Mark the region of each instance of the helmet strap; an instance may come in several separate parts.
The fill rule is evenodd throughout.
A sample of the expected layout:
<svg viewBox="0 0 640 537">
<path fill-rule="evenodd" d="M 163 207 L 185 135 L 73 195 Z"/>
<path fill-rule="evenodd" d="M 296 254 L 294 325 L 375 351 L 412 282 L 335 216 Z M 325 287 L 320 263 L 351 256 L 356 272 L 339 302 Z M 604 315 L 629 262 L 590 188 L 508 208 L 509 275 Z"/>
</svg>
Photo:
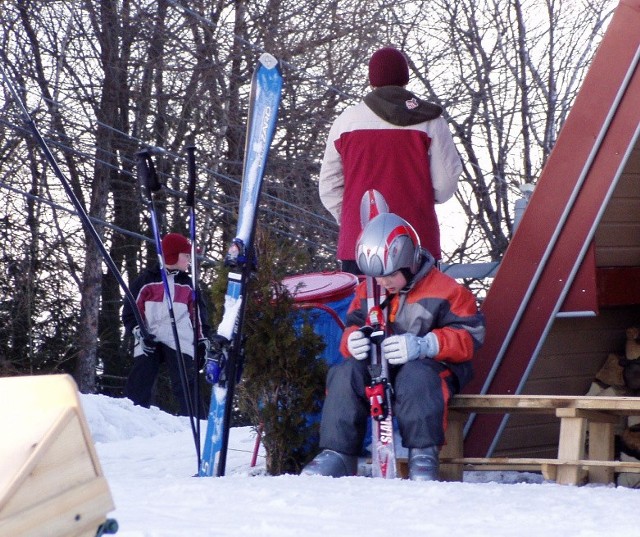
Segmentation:
<svg viewBox="0 0 640 537">
<path fill-rule="evenodd" d="M 400 271 L 403 275 L 405 277 L 406 283 L 407 281 L 406 286 L 410 285 L 415 275 L 413 274 L 409 268 L 405 267 L 406 268 L 401 268 Z"/>
</svg>

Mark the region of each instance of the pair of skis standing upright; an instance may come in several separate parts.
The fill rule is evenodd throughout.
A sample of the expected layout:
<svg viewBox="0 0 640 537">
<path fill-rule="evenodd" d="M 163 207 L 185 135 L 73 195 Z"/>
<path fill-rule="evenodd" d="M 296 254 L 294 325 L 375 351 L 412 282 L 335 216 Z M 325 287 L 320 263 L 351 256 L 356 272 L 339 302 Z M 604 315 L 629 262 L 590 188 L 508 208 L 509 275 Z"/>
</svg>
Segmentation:
<svg viewBox="0 0 640 537">
<path fill-rule="evenodd" d="M 201 457 L 199 409 L 192 404 L 199 405 L 197 368 L 195 368 L 194 395 L 190 394 L 185 363 L 181 352 L 164 264 L 159 229 L 152 194 L 161 188 L 148 150 L 138 153 L 138 170 L 146 195 L 162 275 L 166 301 L 173 330 L 183 391 L 188 402 L 191 425 L 196 447 L 199 476 L 225 475 L 234 390 L 241 372 L 243 359 L 242 328 L 246 303 L 247 284 L 255 263 L 253 247 L 259 197 L 269 149 L 274 133 L 282 86 L 282 76 L 278 62 L 272 55 L 265 53 L 260 58 L 252 77 L 242 184 L 241 188 L 237 232 L 225 258 L 225 266 L 230 268 L 225 298 L 223 317 L 213 341 L 207 343 L 205 368 L 206 378 L 213 386 L 203 453 Z M 197 343 L 199 335 L 198 291 L 195 231 L 195 148 L 189 147 L 188 152 L 189 185 L 186 204 L 190 207 L 190 230 L 192 265 L 192 288 L 194 306 L 194 360 L 197 360 Z"/>
</svg>

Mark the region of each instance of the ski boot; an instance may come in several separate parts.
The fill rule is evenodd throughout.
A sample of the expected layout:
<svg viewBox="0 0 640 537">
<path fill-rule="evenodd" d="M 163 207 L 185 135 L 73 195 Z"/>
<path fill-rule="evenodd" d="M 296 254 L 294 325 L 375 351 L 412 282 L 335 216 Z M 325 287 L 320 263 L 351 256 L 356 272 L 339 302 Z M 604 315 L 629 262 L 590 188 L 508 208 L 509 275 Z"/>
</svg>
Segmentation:
<svg viewBox="0 0 640 537">
<path fill-rule="evenodd" d="M 356 474 L 358 460 L 357 456 L 347 455 L 333 450 L 325 449 L 319 453 L 316 457 L 303 468 L 300 475 L 318 475 L 336 477 L 352 476 Z"/>
<path fill-rule="evenodd" d="M 439 450 L 437 446 L 432 446 L 425 448 L 409 448 L 409 479 L 415 481 L 437 481 L 438 477 L 439 461 Z"/>
</svg>

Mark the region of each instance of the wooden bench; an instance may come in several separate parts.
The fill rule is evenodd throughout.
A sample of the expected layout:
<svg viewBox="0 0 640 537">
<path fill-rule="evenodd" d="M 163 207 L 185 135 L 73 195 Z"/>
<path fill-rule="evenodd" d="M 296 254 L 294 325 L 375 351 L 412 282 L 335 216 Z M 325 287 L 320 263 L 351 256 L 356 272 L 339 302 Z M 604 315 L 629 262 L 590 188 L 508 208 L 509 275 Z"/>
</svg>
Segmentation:
<svg viewBox="0 0 640 537">
<path fill-rule="evenodd" d="M 640 473 L 640 463 L 614 461 L 614 441 L 615 427 L 623 416 L 640 415 L 640 397 L 547 396 L 543 395 L 457 395 L 452 398 L 449 405 L 449 423 L 446 435 L 446 443 L 440 454 L 441 469 L 440 478 L 449 481 L 461 481 L 464 469 L 541 471 L 546 479 L 553 480 L 560 484 L 580 484 L 586 481 L 593 483 L 614 483 L 614 472 L 629 472 Z M 560 431 L 557 459 L 530 458 L 464 458 L 463 446 L 464 434 L 463 429 L 470 416 L 478 413 L 505 414 L 526 413 L 555 415 L 560 421 Z M 586 446 L 586 434 L 588 430 L 589 434 L 588 453 Z"/>
</svg>

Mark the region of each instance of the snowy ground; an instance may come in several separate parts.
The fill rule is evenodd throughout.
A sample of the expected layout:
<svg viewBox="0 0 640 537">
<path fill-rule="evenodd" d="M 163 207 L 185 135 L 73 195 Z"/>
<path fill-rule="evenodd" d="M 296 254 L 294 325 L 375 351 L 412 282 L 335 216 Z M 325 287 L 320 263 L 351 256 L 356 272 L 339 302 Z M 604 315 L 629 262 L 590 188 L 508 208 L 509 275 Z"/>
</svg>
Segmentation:
<svg viewBox="0 0 640 537">
<path fill-rule="evenodd" d="M 389 481 L 360 477 L 338 479 L 304 476 L 265 477 L 263 459 L 259 458 L 256 468 L 249 468 L 254 441 L 250 428 L 232 429 L 226 476 L 221 478 L 195 478 L 197 464 L 189 419 L 173 417 L 154 408 L 147 410 L 132 406 L 128 400 L 82 394 L 81 399 L 96 445 L 99 458 L 109 483 L 116 507 L 108 516 L 117 519 L 120 527 L 118 537 L 198 537 L 202 536 L 301 537 L 401 536 L 456 537 L 558 537 L 637 537 L 640 533 L 640 490 L 600 486 L 569 487 L 542 482 L 537 474 L 504 474 L 479 472 L 467 475 L 464 483 L 417 483 L 400 480 Z"/>
</svg>

